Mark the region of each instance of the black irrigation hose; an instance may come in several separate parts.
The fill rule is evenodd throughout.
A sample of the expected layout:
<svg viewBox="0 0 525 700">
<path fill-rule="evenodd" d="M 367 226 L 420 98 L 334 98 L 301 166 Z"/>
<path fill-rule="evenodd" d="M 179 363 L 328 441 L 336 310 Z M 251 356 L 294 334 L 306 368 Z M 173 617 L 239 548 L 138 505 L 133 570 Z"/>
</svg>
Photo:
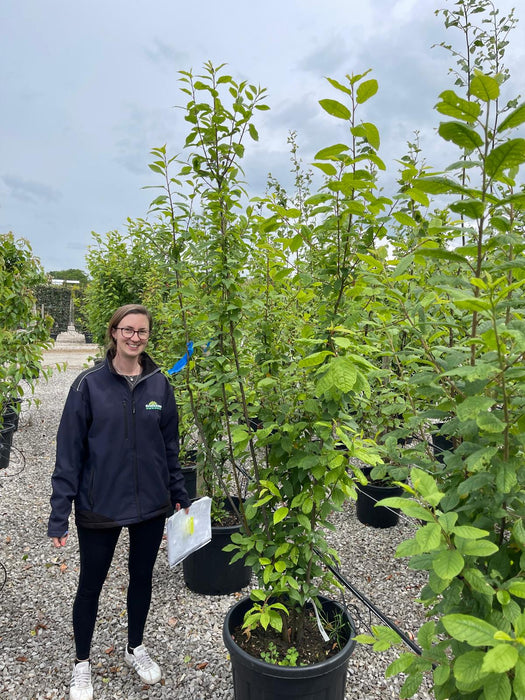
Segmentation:
<svg viewBox="0 0 525 700">
<path fill-rule="evenodd" d="M 4 576 L 4 579 L 1 586 L 0 587 L 0 593 L 1 593 L 7 582 L 7 576 L 8 578 L 7 571 L 7 570 L 5 566 L 1 561 L 0 563 L 0 568 L 3 572 Z"/>
<path fill-rule="evenodd" d="M 383 613 L 362 593 L 353 586 L 333 565 L 329 563 L 320 551 L 314 546 L 314 551 L 321 560 L 324 566 L 326 566 L 342 585 L 348 590 L 388 627 L 398 634 L 403 641 L 418 655 L 422 654 L 421 648 L 409 637 L 391 620 Z"/>
</svg>

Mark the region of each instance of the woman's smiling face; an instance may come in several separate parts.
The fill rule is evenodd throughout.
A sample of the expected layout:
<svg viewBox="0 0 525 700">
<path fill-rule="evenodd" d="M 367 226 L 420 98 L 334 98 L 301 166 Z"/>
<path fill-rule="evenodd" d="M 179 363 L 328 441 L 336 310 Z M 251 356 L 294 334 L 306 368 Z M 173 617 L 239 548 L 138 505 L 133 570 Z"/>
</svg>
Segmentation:
<svg viewBox="0 0 525 700">
<path fill-rule="evenodd" d="M 137 313 L 128 313 L 120 322 L 119 326 L 111 331 L 116 344 L 116 354 L 129 359 L 138 357 L 145 348 L 148 342 L 150 328 L 148 318 L 145 314 Z"/>
</svg>

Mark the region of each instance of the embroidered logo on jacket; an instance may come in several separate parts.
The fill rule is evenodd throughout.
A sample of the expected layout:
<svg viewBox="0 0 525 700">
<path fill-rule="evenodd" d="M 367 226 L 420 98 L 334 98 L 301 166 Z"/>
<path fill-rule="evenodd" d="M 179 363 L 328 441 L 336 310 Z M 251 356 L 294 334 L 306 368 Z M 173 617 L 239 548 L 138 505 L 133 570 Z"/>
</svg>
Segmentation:
<svg viewBox="0 0 525 700">
<path fill-rule="evenodd" d="M 145 406 L 146 410 L 162 410 L 162 405 L 160 405 L 154 401 L 153 400 L 146 404 Z"/>
</svg>

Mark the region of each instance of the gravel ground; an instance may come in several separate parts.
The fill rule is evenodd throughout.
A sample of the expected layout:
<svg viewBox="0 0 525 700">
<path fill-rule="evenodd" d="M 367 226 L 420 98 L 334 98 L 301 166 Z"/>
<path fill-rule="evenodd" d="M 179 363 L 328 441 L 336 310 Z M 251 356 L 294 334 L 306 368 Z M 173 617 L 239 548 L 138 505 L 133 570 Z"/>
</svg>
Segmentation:
<svg viewBox="0 0 525 700">
<path fill-rule="evenodd" d="M 66 548 L 57 552 L 46 537 L 50 490 L 50 477 L 53 469 L 56 430 L 68 388 L 91 350 L 88 346 L 78 349 L 56 349 L 45 356 L 48 363 L 68 361 L 67 369 L 40 383 L 35 392 L 41 406 L 24 407 L 9 469 L 0 472 L 0 697 L 21 700 L 66 699 L 74 651 L 71 624 L 71 609 L 79 568 L 76 534 L 73 529 Z M 196 595 L 185 587 L 181 566 L 169 570 L 164 542 L 155 567 L 153 599 L 144 641 L 164 672 L 161 684 L 145 687 L 123 661 L 123 649 L 126 639 L 126 530 L 124 530 L 102 596 L 92 650 L 95 699 L 155 700 L 182 697 L 192 700 L 233 700 L 230 662 L 222 641 L 222 619 L 232 603 L 248 592 L 218 597 Z M 334 517 L 336 532 L 330 536 L 341 557 L 343 575 L 407 633 L 415 635 L 425 616 L 416 599 L 424 578 L 406 568 L 406 561 L 394 559 L 395 546 L 413 533 L 413 524 L 403 518 L 397 526 L 384 531 L 364 526 L 356 519 L 353 501 Z M 383 700 L 399 697 L 401 678 L 383 679 L 386 666 L 397 656 L 392 652 L 380 654 L 358 644 L 349 664 L 346 699 Z M 363 605 L 348 595 L 346 599 L 357 615 L 359 631 L 365 631 L 364 624 L 379 624 Z M 415 700 L 427 700 L 432 695 L 421 689 Z"/>
</svg>

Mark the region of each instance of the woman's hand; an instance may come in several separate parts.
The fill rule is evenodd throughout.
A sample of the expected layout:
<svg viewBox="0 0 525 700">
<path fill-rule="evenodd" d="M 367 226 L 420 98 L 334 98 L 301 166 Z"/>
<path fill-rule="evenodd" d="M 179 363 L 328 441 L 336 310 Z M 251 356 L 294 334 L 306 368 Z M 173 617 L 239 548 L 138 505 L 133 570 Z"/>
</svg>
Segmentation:
<svg viewBox="0 0 525 700">
<path fill-rule="evenodd" d="M 176 506 L 176 510 L 177 512 L 180 511 L 181 507 L 179 503 L 177 503 Z M 188 514 L 190 509 L 190 507 L 188 507 L 184 509 L 186 514 Z"/>
<path fill-rule="evenodd" d="M 64 536 L 60 537 L 52 537 L 53 546 L 56 548 L 64 547 L 66 544 L 68 538 L 68 534 L 67 532 Z"/>
</svg>

